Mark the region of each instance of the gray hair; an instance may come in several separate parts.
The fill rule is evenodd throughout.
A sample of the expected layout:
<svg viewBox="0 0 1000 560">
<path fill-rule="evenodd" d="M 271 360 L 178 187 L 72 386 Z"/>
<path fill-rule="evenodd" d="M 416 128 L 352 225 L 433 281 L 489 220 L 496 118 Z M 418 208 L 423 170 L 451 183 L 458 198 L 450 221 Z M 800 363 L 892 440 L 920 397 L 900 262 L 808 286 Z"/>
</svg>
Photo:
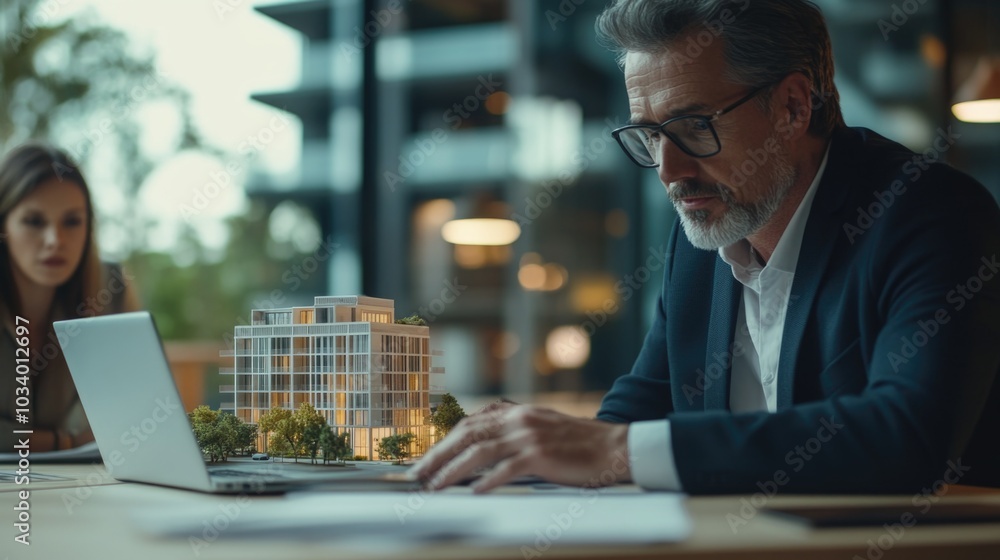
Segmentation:
<svg viewBox="0 0 1000 560">
<path fill-rule="evenodd" d="M 834 67 L 831 42 L 823 15 L 816 5 L 807 0 L 616 0 L 597 18 L 596 29 L 599 37 L 611 48 L 619 53 L 621 63 L 627 52 L 660 53 L 673 47 L 670 56 L 684 56 L 688 48 L 696 53 L 718 36 L 724 41 L 724 54 L 727 65 L 725 77 L 736 84 L 758 87 L 776 83 L 790 73 L 801 72 L 812 82 L 813 110 L 808 132 L 824 137 L 845 125 L 839 103 L 839 94 L 834 82 Z M 768 95 L 758 97 L 761 108 L 767 108 Z"/>
</svg>

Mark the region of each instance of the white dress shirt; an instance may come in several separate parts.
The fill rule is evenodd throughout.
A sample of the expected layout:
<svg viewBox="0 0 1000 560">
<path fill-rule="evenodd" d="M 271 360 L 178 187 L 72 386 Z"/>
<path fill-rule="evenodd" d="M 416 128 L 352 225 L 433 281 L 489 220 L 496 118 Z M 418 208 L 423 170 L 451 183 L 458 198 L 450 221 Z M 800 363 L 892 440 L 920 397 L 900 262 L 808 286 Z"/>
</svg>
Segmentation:
<svg viewBox="0 0 1000 560">
<path fill-rule="evenodd" d="M 734 278 L 744 286 L 734 334 L 734 348 L 739 343 L 745 351 L 732 360 L 730 395 L 731 412 L 775 411 L 778 365 L 785 318 L 803 235 L 814 196 L 826 166 L 829 150 L 829 145 L 813 180 L 781 237 L 769 261 L 763 266 L 746 238 L 718 250 L 720 257 L 731 266 Z M 628 448 L 633 482 L 647 489 L 682 491 L 674 459 L 669 419 L 632 422 L 628 434 Z"/>
</svg>

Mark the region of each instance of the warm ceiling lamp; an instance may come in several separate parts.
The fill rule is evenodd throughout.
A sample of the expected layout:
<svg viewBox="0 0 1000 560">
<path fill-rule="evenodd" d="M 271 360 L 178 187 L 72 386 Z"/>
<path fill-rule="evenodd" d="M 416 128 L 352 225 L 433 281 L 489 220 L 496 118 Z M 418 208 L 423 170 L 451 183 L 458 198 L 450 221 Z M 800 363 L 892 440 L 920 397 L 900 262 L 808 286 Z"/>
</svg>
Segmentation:
<svg viewBox="0 0 1000 560">
<path fill-rule="evenodd" d="M 1000 59 L 983 56 L 979 61 L 972 75 L 957 92 L 952 110 L 956 117 L 962 121 L 976 123 L 1000 123 Z"/>
<path fill-rule="evenodd" d="M 508 204 L 495 199 L 490 193 L 482 192 L 469 195 L 456 200 L 456 210 L 454 218 L 441 225 L 441 234 L 445 241 L 456 245 L 475 246 L 507 246 L 512 244 L 520 237 L 521 229 L 518 223 L 508 218 L 510 211 Z"/>
<path fill-rule="evenodd" d="M 442 235 L 445 241 L 458 245 L 470 245 L 489 246 L 510 245 L 517 240 L 521 232 L 519 225 L 514 221 L 506 219 L 484 218 L 453 220 L 444 224 L 442 228 Z"/>
</svg>

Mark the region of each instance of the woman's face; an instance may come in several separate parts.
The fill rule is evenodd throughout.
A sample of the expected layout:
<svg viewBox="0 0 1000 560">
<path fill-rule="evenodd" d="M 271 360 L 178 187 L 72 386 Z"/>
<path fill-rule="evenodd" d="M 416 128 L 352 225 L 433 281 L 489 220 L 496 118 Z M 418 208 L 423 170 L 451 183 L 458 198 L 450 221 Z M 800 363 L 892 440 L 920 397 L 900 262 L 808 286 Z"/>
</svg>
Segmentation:
<svg viewBox="0 0 1000 560">
<path fill-rule="evenodd" d="M 40 286 L 54 288 L 67 282 L 79 266 L 87 241 L 88 224 L 87 205 L 82 187 L 76 183 L 54 179 L 40 185 L 9 212 L 2 229 L 10 255 L 15 275 Z"/>
</svg>

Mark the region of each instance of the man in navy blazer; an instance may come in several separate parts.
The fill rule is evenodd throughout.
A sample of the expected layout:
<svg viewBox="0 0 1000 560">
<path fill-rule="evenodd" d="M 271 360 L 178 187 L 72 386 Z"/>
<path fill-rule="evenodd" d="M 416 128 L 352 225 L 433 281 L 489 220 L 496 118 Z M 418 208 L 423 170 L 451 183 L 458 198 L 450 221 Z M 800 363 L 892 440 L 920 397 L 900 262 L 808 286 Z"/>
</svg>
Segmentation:
<svg viewBox="0 0 1000 560">
<path fill-rule="evenodd" d="M 592 486 L 631 480 L 646 488 L 703 493 L 801 492 L 928 493 L 954 483 L 1000 486 L 1000 246 L 1000 212 L 993 197 L 978 182 L 939 161 L 959 138 L 949 128 L 939 129 L 930 149 L 919 155 L 865 128 L 848 128 L 841 117 L 828 32 L 818 7 L 801 0 L 618 0 L 601 15 L 597 30 L 621 51 L 632 121 L 613 133 L 628 157 L 637 165 L 656 169 L 679 214 L 667 247 L 663 284 L 653 323 L 631 372 L 618 379 L 603 401 L 596 420 L 577 419 L 534 407 L 497 404 L 465 420 L 414 468 L 435 489 L 454 483 L 483 466 L 496 466 L 473 486 L 484 492 L 521 474 L 536 474 L 557 482 Z"/>
</svg>

